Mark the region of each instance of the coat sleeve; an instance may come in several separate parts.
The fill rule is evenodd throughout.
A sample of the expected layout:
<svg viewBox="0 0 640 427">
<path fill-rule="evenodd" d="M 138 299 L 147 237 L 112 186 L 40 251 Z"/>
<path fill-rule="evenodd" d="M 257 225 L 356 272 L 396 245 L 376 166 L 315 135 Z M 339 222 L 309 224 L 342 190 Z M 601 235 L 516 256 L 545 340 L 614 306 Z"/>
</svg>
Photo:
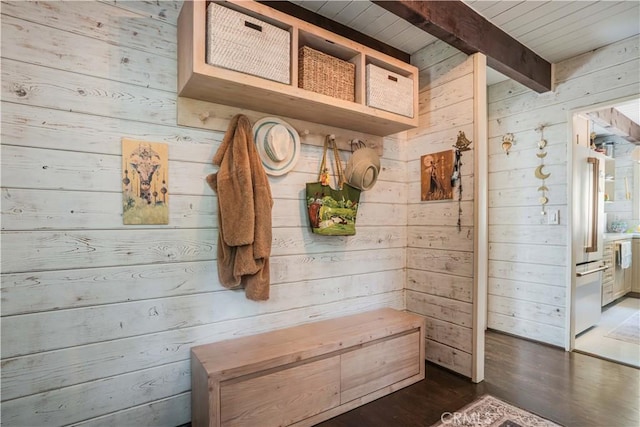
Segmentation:
<svg viewBox="0 0 640 427">
<path fill-rule="evenodd" d="M 240 246 L 253 243 L 255 227 L 254 222 L 255 215 L 252 178 L 250 161 L 247 149 L 247 138 L 251 138 L 251 126 L 249 120 L 241 115 L 235 128 L 229 128 L 225 137 L 225 141 L 229 136 L 231 145 L 226 151 L 220 162 L 220 168 L 217 174 L 216 184 L 219 201 L 219 214 L 221 218 L 221 230 L 225 243 L 230 246 Z"/>
</svg>

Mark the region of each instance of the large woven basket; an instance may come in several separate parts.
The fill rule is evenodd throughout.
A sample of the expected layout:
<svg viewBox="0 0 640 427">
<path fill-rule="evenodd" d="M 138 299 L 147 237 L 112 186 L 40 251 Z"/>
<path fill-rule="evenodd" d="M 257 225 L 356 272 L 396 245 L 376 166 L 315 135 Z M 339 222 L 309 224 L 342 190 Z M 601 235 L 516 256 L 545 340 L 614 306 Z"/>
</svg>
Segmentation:
<svg viewBox="0 0 640 427">
<path fill-rule="evenodd" d="M 366 104 L 369 106 L 398 114 L 409 117 L 414 117 L 413 104 L 413 79 L 402 76 L 379 67 L 372 64 L 366 64 Z"/>
<path fill-rule="evenodd" d="M 299 87 L 308 90 L 341 99 L 353 102 L 355 99 L 355 65 L 311 48 L 307 46 L 303 46 L 299 51 Z"/>
<path fill-rule="evenodd" d="M 284 83 L 290 85 L 290 32 L 247 15 L 212 2 L 207 6 L 207 49 L 206 62 L 213 65 L 249 74 Z"/>
</svg>

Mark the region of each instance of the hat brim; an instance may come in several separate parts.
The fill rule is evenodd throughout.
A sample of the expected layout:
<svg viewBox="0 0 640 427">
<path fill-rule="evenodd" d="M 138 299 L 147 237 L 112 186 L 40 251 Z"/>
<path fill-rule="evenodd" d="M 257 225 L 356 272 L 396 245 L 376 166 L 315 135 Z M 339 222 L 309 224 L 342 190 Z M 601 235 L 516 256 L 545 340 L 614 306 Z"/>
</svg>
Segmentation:
<svg viewBox="0 0 640 427">
<path fill-rule="evenodd" d="M 350 185 L 364 191 L 371 189 L 377 181 L 380 170 L 380 159 L 377 153 L 372 148 L 360 148 L 354 152 L 348 162 L 345 172 L 345 178 Z"/>
<path fill-rule="evenodd" d="M 300 138 L 298 132 L 288 123 L 276 117 L 267 117 L 257 121 L 253 126 L 253 133 L 257 151 L 265 171 L 268 175 L 277 176 L 284 175 L 294 168 L 299 158 L 301 149 L 300 142 Z M 284 159 L 278 162 L 271 159 L 265 149 L 265 139 L 269 131 L 275 125 L 282 125 L 288 132 L 291 140 L 290 149 Z"/>
</svg>

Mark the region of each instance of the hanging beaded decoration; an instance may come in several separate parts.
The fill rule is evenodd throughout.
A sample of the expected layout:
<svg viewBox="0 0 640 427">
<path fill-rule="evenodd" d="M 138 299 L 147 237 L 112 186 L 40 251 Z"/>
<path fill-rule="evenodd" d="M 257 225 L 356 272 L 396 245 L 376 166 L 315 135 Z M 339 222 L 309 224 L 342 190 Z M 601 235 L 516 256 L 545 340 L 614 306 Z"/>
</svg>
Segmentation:
<svg viewBox="0 0 640 427">
<path fill-rule="evenodd" d="M 458 184 L 458 215 L 457 226 L 459 233 L 461 230 L 461 221 L 462 211 L 461 204 L 463 187 L 462 189 L 461 171 L 462 161 L 461 163 L 462 156 L 462 152 L 470 150 L 469 146 L 472 142 L 467 139 L 463 131 L 459 131 L 456 143 L 454 146 L 455 150 L 455 158 L 453 172 L 451 178 L 451 183 L 452 187 Z"/>
<path fill-rule="evenodd" d="M 544 181 L 552 174 L 548 173 L 545 173 L 543 169 L 545 165 L 544 160 L 547 154 L 546 150 L 547 142 L 544 138 L 544 129 L 547 125 L 541 124 L 535 130 L 540 133 L 540 139 L 537 144 L 538 152 L 536 155 L 540 160 L 540 165 L 535 169 L 534 176 L 542 181 L 542 185 L 537 188 L 541 193 L 539 200 L 541 207 L 541 215 L 546 215 L 545 206 L 549 201 L 547 194 L 549 190 Z"/>
</svg>

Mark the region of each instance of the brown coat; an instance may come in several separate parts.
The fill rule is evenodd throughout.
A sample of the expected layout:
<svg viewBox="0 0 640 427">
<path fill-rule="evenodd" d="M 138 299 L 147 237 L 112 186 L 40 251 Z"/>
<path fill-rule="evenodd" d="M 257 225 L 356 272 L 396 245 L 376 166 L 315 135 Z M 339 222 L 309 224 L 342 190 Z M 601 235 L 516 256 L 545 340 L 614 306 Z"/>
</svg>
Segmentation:
<svg viewBox="0 0 640 427">
<path fill-rule="evenodd" d="M 219 166 L 218 172 L 208 176 L 207 181 L 218 197 L 218 219 L 219 231 L 217 264 L 220 282 L 227 288 L 245 287 L 246 298 L 254 300 L 266 300 L 269 296 L 269 258 L 271 250 L 272 234 L 271 211 L 273 203 L 269 182 L 254 144 L 251 123 L 245 115 L 236 115 L 231 120 L 222 142 L 213 159 L 213 164 Z"/>
</svg>

